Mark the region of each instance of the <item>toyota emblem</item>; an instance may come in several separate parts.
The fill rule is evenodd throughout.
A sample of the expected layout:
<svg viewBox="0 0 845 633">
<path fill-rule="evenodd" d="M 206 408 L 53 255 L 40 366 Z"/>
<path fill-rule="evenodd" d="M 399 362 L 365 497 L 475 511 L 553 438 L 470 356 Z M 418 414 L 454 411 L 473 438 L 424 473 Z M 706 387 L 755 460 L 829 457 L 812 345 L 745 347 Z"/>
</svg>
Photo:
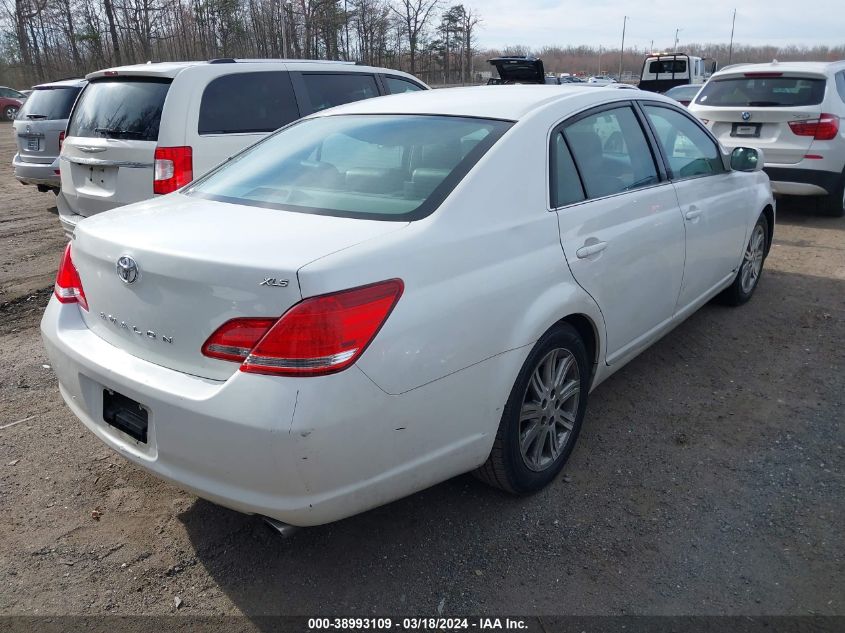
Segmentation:
<svg viewBox="0 0 845 633">
<path fill-rule="evenodd" d="M 122 281 L 127 284 L 132 284 L 139 278 L 140 272 L 137 264 L 133 258 L 128 256 L 122 256 L 117 260 L 116 267 L 117 274 Z"/>
</svg>

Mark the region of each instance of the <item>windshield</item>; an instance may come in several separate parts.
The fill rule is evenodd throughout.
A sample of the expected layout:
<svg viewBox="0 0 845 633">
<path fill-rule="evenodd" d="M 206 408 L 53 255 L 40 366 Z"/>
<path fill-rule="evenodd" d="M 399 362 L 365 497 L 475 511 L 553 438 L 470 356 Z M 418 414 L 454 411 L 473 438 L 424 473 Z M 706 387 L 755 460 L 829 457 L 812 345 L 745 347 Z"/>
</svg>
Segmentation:
<svg viewBox="0 0 845 633">
<path fill-rule="evenodd" d="M 67 119 L 74 102 L 81 89 L 77 87 L 56 87 L 54 88 L 38 88 L 33 91 L 19 112 L 18 119 L 41 120 L 60 120 Z"/>
<path fill-rule="evenodd" d="M 99 80 L 90 83 L 83 92 L 75 109 L 69 125 L 68 136 L 117 138 L 131 140 L 156 141 L 158 137 L 159 127 L 164 101 L 170 85 L 170 80 L 134 78 L 133 79 Z"/>
<path fill-rule="evenodd" d="M 428 215 L 439 205 L 475 163 L 512 124 L 498 120 L 428 115 L 351 115 L 322 117 L 305 120 L 283 129 L 239 155 L 190 187 L 185 193 L 213 200 L 300 212 L 383 220 L 412 220 Z"/>
<path fill-rule="evenodd" d="M 816 105 L 821 103 L 824 97 L 825 80 L 820 78 L 788 77 L 736 77 L 738 78 L 717 79 L 707 83 L 696 99 L 697 104 L 712 106 L 737 107 L 783 107 Z"/>
</svg>

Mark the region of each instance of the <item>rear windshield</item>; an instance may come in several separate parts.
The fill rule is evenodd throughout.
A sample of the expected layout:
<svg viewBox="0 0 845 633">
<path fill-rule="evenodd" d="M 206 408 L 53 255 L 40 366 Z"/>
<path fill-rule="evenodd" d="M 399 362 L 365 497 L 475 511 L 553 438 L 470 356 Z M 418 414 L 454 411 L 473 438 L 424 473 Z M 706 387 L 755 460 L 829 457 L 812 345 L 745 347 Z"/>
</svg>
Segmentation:
<svg viewBox="0 0 845 633">
<path fill-rule="evenodd" d="M 187 194 L 219 201 L 299 212 L 383 220 L 414 220 L 429 214 L 439 205 L 475 163 L 512 124 L 507 122 L 486 119 L 422 115 L 350 115 L 322 117 L 301 121 L 274 134 L 210 173 L 187 190 Z"/>
<path fill-rule="evenodd" d="M 146 79 L 121 79 L 114 80 L 107 79 L 92 81 L 85 89 L 80 97 L 69 125 L 68 136 L 87 137 L 104 137 L 134 140 L 154 141 L 158 139 L 159 127 L 164 101 L 170 85 L 170 80 Z"/>
<path fill-rule="evenodd" d="M 677 74 L 686 72 L 687 66 L 686 60 L 676 59 L 678 60 L 669 59 L 664 60 L 657 60 L 650 62 L 648 72 L 652 74 Z"/>
<path fill-rule="evenodd" d="M 825 80 L 820 78 L 784 77 L 739 77 L 713 80 L 706 84 L 696 99 L 696 103 L 709 106 L 740 107 L 783 107 L 816 105 L 821 103 L 824 97 Z"/>
<path fill-rule="evenodd" d="M 74 102 L 82 88 L 76 87 L 56 87 L 54 88 L 38 88 L 33 91 L 19 112 L 18 119 L 39 120 L 60 120 L 67 119 Z"/>
</svg>

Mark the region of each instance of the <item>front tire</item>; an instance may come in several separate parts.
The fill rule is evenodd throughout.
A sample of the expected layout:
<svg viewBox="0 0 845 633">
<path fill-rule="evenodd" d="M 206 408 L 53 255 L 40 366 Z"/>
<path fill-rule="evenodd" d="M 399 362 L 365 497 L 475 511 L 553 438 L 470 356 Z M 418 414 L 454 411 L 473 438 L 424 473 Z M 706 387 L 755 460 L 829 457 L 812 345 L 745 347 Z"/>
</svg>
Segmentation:
<svg viewBox="0 0 845 633">
<path fill-rule="evenodd" d="M 541 489 L 554 479 L 563 467 L 574 447 L 585 415 L 590 378 L 590 367 L 585 346 L 575 329 L 567 324 L 561 324 L 543 335 L 534 347 L 522 367 L 506 403 L 491 453 L 486 462 L 473 473 L 476 477 L 488 484 L 514 494 L 528 494 Z"/>
<path fill-rule="evenodd" d="M 765 214 L 761 214 L 754 227 L 744 253 L 743 259 L 733 283 L 721 295 L 727 304 L 737 306 L 746 303 L 752 296 L 762 274 L 763 265 L 768 249 L 768 238 L 769 234 L 768 221 Z"/>
</svg>

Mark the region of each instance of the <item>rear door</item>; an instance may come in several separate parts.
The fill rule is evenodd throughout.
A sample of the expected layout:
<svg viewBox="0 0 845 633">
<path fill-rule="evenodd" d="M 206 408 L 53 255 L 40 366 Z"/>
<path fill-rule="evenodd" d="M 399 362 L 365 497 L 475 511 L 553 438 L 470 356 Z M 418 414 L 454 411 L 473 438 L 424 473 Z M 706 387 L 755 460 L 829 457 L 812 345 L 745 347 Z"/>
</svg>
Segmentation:
<svg viewBox="0 0 845 633">
<path fill-rule="evenodd" d="M 193 163 L 194 177 L 199 177 L 234 154 L 264 138 L 270 133 L 300 118 L 301 112 L 293 88 L 289 72 L 280 70 L 240 72 L 225 74 L 209 80 L 202 93 L 196 122 L 189 118 L 188 125 L 197 127 L 190 135 L 193 152 Z M 193 69 L 189 69 L 184 75 L 189 76 Z"/>
<path fill-rule="evenodd" d="M 93 80 L 82 92 L 72 114 L 62 152 L 61 178 L 63 198 L 73 212 L 87 216 L 153 196 L 154 157 L 158 139 L 161 116 L 171 83 L 170 78 L 129 76 Z"/>
<path fill-rule="evenodd" d="M 309 72 L 292 73 L 296 88 L 304 115 L 352 102 L 380 96 L 381 91 L 375 74 L 364 72 L 313 71 Z"/>
<path fill-rule="evenodd" d="M 672 318 L 684 270 L 685 243 L 684 228 L 673 187 L 666 179 L 646 137 L 640 118 L 629 103 L 591 111 L 563 124 L 553 135 L 551 149 L 552 206 L 557 209 L 563 250 L 574 278 L 596 301 L 603 314 L 607 331 L 607 361 L 610 365 L 646 345 L 660 326 Z"/>
<path fill-rule="evenodd" d="M 81 89 L 73 86 L 65 87 L 47 87 L 34 89 L 19 113 L 14 124 L 17 137 L 19 158 L 23 162 L 42 164 L 51 164 L 59 154 L 59 137 L 65 130 L 69 114 L 75 100 Z"/>
<path fill-rule="evenodd" d="M 686 253 L 683 282 L 677 301 L 677 311 L 695 302 L 719 285 L 732 274 L 738 262 L 745 236 L 748 211 L 748 193 L 742 182 L 744 174 L 727 170 L 724 165 L 719 147 L 698 123 L 676 108 L 661 103 L 642 103 L 643 109 L 666 159 L 668 173 L 676 192 L 686 234 Z"/>
<path fill-rule="evenodd" d="M 739 75 L 712 78 L 700 92 L 692 105 L 692 110 L 697 117 L 703 120 L 714 135 L 725 147 L 749 146 L 764 149 L 766 164 L 795 164 L 801 161 L 813 142 L 813 135 L 796 134 L 793 127 L 803 121 L 818 118 L 825 91 L 826 79 L 822 76 L 800 73 L 764 72 L 750 72 Z"/>
</svg>

